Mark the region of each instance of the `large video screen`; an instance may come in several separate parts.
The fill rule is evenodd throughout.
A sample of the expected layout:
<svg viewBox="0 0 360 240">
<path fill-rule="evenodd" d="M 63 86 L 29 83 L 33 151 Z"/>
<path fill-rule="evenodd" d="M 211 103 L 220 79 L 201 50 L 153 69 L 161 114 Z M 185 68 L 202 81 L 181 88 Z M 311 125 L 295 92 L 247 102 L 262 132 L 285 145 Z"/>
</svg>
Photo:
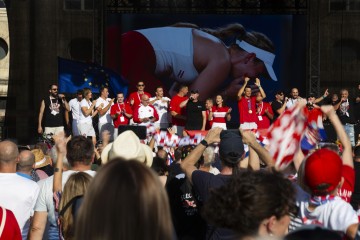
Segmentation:
<svg viewBox="0 0 360 240">
<path fill-rule="evenodd" d="M 241 23 L 247 32 L 259 32 L 267 36 L 272 42 L 275 48 L 275 57 L 272 66 L 278 81 L 272 80 L 269 76 L 263 75 L 259 76 L 261 84 L 267 95 L 266 101 L 272 101 L 276 92 L 281 90 L 288 94 L 293 86 L 299 89 L 300 95 L 305 96 L 306 82 L 306 48 L 307 44 L 306 25 L 306 15 L 225 15 L 193 14 L 110 14 L 107 20 L 105 45 L 106 53 L 106 65 L 119 73 L 124 73 L 130 67 L 135 68 L 137 73 L 141 72 L 146 64 L 143 59 L 137 61 L 138 57 L 144 53 L 142 47 L 142 42 L 137 43 L 130 41 L 129 48 L 122 42 L 122 34 L 136 30 L 154 28 L 163 28 L 180 22 L 194 24 L 198 26 L 200 30 L 204 28 L 216 29 L 234 23 Z M 172 79 L 167 75 L 160 72 L 156 72 L 154 79 L 144 74 L 143 80 L 147 83 L 145 90 L 153 94 L 154 87 L 158 85 L 165 86 L 166 90 L 165 95 L 173 95 L 172 87 L 176 80 Z M 213 96 L 225 89 L 228 89 L 234 78 L 231 74 L 231 68 L 227 77 L 222 76 L 221 80 L 213 81 L 211 74 L 205 85 L 194 85 L 198 88 L 213 86 L 206 93 L 206 98 Z M 183 43 L 185 40 L 177 34 L 171 35 L 158 31 L 155 35 L 161 43 L 168 44 L 173 48 L 174 44 L 179 47 L 178 52 L 187 51 L 187 43 Z M 125 77 L 129 82 L 129 92 L 134 91 L 138 78 Z M 194 55 L 197 50 L 193 44 L 189 52 Z M 204 56 L 216 49 L 205 48 Z M 229 46 L 234 40 L 229 39 L 229 42 L 224 41 L 224 45 Z M 196 81 L 196 77 L 188 82 L 190 86 Z M 220 70 L 214 72 L 214 76 L 220 72 Z M 123 58 L 126 51 L 128 58 Z M 130 64 L 134 62 L 134 57 L 137 64 Z M 180 60 L 179 64 L 186 60 Z M 202 70 L 196 72 L 200 74 Z M 239 82 L 240 87 L 243 82 Z"/>
</svg>

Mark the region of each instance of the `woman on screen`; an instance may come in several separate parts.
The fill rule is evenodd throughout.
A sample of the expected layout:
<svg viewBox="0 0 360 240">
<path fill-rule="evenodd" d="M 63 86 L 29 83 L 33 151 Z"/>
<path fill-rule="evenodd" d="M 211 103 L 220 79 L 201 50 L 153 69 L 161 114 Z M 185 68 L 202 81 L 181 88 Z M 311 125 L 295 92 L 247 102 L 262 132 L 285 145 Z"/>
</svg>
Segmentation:
<svg viewBox="0 0 360 240">
<path fill-rule="evenodd" d="M 215 30 L 211 29 L 200 29 L 195 24 L 179 23 L 169 27 L 152 28 L 130 31 L 123 34 L 121 38 L 121 73 L 129 82 L 130 92 L 134 91 L 135 83 L 143 80 L 148 87 L 162 85 L 166 87 L 172 97 L 178 84 L 184 84 L 189 85 L 190 89 L 198 89 L 201 99 L 206 99 L 213 96 L 223 90 L 221 93 L 230 97 L 235 97 L 245 76 L 253 78 L 263 75 L 270 76 L 273 80 L 277 80 L 276 76 L 272 67 L 275 56 L 273 43 L 264 34 L 256 32 L 247 32 L 241 24 L 233 24 Z M 225 89 L 219 89 L 227 78 L 233 79 Z M 227 47 L 223 41 L 233 38 L 231 45 Z"/>
</svg>

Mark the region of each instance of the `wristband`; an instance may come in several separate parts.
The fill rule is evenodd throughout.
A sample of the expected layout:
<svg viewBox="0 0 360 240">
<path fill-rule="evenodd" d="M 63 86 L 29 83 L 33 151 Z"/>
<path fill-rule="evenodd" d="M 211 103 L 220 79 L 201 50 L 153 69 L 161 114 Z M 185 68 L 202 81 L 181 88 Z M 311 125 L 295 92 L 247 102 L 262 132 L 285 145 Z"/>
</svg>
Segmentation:
<svg viewBox="0 0 360 240">
<path fill-rule="evenodd" d="M 324 95 L 321 97 L 324 99 L 327 97 Z"/>
<path fill-rule="evenodd" d="M 204 139 L 199 143 L 206 147 L 208 147 L 209 143 L 208 145 L 208 142 Z"/>
</svg>

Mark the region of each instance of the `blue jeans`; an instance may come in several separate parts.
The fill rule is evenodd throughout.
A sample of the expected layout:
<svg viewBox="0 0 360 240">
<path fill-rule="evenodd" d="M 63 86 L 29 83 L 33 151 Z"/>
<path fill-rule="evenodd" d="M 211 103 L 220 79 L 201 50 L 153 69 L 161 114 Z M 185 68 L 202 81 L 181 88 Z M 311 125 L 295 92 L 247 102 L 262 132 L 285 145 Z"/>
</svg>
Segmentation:
<svg viewBox="0 0 360 240">
<path fill-rule="evenodd" d="M 352 124 L 346 123 L 344 126 L 345 131 L 349 138 L 352 146 L 355 146 L 355 137 L 354 124 Z"/>
</svg>

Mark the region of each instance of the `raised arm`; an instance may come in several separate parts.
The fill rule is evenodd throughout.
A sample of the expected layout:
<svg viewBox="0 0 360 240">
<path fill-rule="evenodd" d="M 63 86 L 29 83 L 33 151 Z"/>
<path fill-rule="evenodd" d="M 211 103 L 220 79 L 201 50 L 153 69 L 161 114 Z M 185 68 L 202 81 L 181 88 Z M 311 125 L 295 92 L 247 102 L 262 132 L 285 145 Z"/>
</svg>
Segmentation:
<svg viewBox="0 0 360 240">
<path fill-rule="evenodd" d="M 329 94 L 328 89 L 326 89 L 323 95 L 320 97 L 314 100 L 314 103 L 318 103 L 325 99 Z"/>
<path fill-rule="evenodd" d="M 239 101 L 242 97 L 243 92 L 244 93 L 245 88 L 247 84 L 250 79 L 251 78 L 245 77 L 243 86 L 242 86 L 238 92 L 237 96 L 238 98 Z"/>
<path fill-rule="evenodd" d="M 196 148 L 190 152 L 190 154 L 182 161 L 181 162 L 181 168 L 185 173 L 186 176 L 190 181 L 192 184 L 192 173 L 197 169 L 195 166 L 196 162 L 199 160 L 205 150 L 207 146 L 203 145 L 202 143 L 198 144 Z M 222 130 L 222 129 L 217 127 L 210 130 L 208 132 L 204 139 L 209 145 L 213 143 L 221 141 L 220 140 L 220 134 Z"/>
<path fill-rule="evenodd" d="M 263 98 L 266 98 L 266 95 L 262 87 L 261 86 L 260 79 L 258 78 L 256 78 L 255 85 L 257 85 L 261 94 Z"/>
<path fill-rule="evenodd" d="M 343 147 L 342 160 L 344 165 L 347 165 L 353 168 L 354 168 L 352 154 L 352 148 L 350 140 L 345 131 L 343 126 L 340 121 L 334 109 L 331 105 L 323 105 L 325 106 L 321 106 L 321 108 L 322 112 L 326 114 L 326 115 L 330 120 Z"/>
<path fill-rule="evenodd" d="M 38 121 L 38 133 L 41 134 L 43 133 L 42 124 L 42 120 L 45 107 L 45 105 L 44 100 L 42 100 L 39 112 Z"/>
</svg>

